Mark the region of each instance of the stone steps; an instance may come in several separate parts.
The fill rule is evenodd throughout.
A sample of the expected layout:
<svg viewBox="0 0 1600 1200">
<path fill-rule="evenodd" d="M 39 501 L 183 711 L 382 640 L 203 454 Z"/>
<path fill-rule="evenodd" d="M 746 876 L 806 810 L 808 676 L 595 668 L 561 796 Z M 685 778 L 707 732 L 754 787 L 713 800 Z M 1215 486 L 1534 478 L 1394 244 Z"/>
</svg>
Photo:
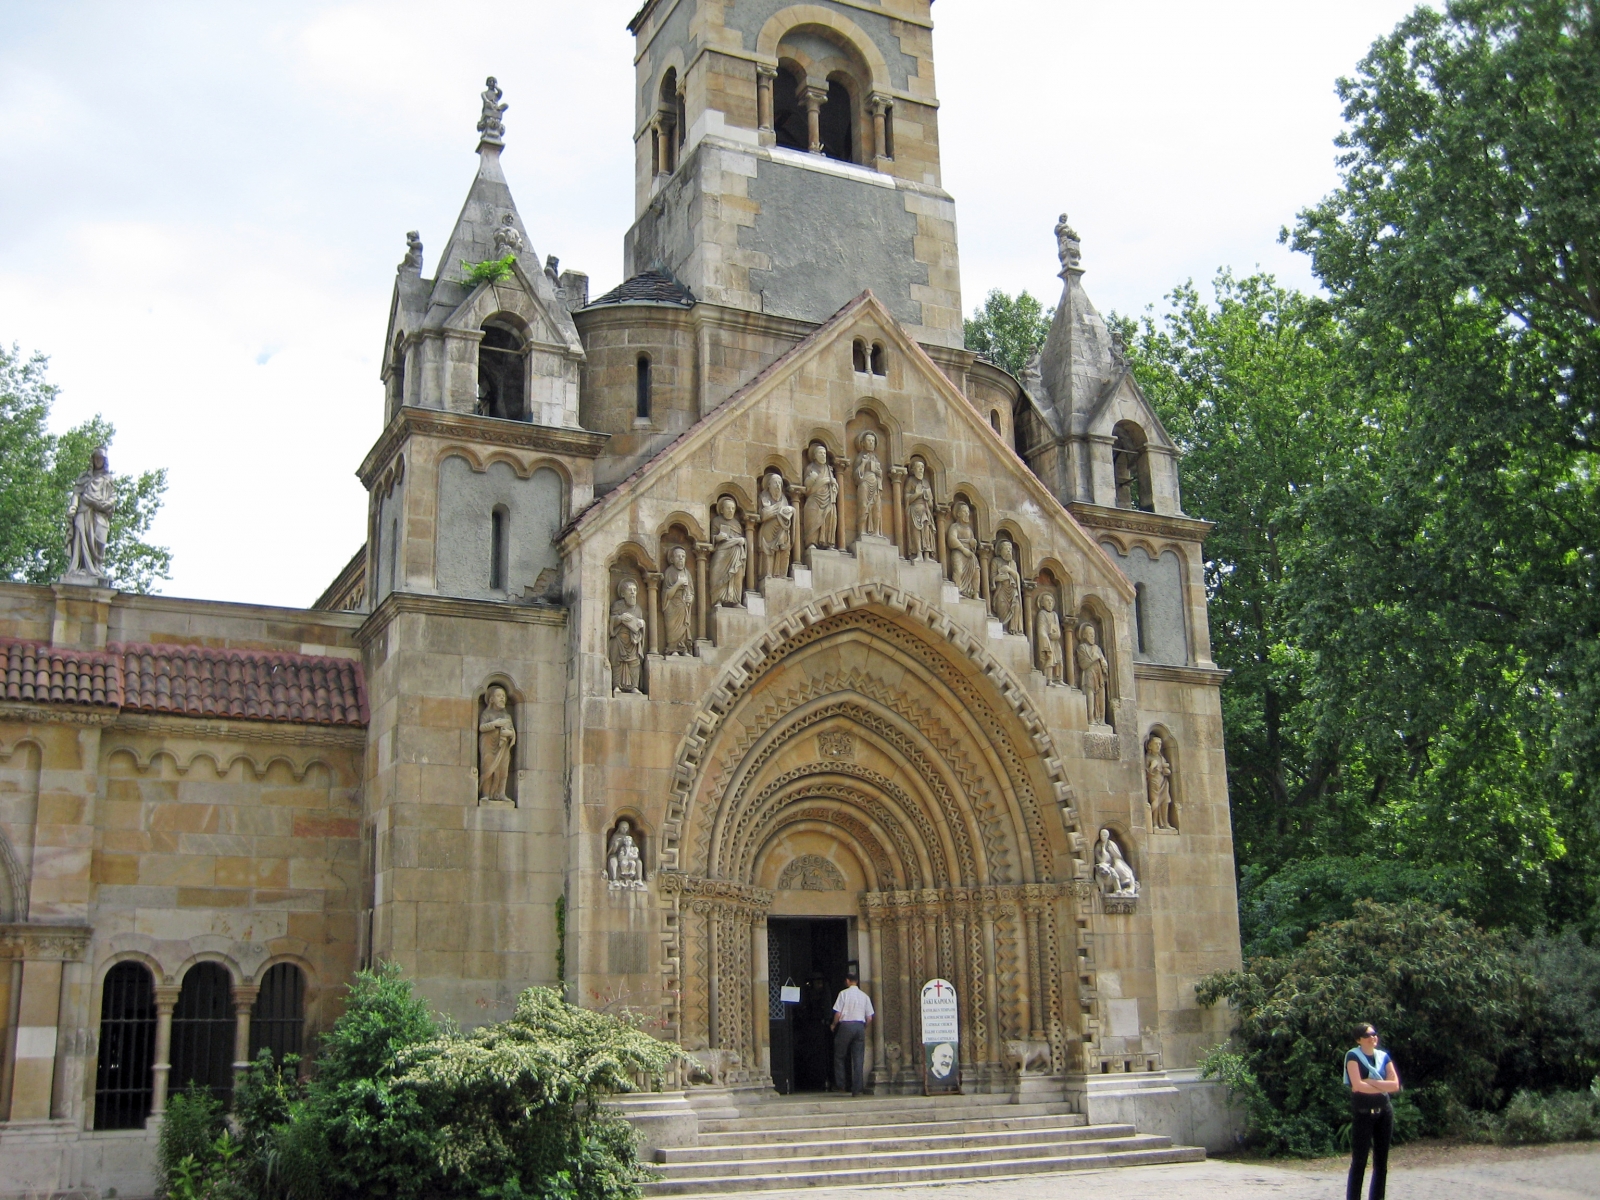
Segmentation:
<svg viewBox="0 0 1600 1200">
<path fill-rule="evenodd" d="M 916 1097 L 745 1099 L 714 1119 L 702 1118 L 698 1145 L 657 1149 L 654 1156 L 660 1178 L 644 1186 L 644 1194 L 681 1196 L 815 1187 L 944 1182 L 1012 1175 L 1203 1160 L 1202 1149 L 1173 1146 L 1169 1137 L 1141 1134 L 1129 1124 L 1087 1125 L 1084 1117 L 1060 1102 L 1014 1104 L 1005 1096 Z"/>
</svg>

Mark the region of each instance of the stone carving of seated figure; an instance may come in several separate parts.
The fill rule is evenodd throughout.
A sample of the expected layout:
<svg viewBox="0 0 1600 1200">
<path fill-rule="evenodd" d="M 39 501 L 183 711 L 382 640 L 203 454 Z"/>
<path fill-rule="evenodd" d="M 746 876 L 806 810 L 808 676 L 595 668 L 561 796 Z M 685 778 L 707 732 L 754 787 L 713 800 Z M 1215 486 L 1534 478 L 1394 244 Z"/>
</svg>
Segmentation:
<svg viewBox="0 0 1600 1200">
<path fill-rule="evenodd" d="M 643 865 L 638 846 L 630 831 L 630 823 L 626 820 L 621 820 L 608 846 L 607 871 L 608 887 L 618 890 L 645 890 Z"/>
<path fill-rule="evenodd" d="M 1102 828 L 1095 850 L 1095 874 L 1103 892 L 1110 896 L 1135 897 L 1139 894 L 1139 884 L 1119 845 L 1108 828 Z"/>
</svg>

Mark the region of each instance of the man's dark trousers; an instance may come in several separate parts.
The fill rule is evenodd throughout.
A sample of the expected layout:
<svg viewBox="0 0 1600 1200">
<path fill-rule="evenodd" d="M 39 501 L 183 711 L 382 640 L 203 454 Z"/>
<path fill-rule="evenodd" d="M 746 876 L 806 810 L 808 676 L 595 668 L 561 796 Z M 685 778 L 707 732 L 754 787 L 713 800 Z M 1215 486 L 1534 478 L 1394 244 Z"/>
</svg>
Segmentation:
<svg viewBox="0 0 1600 1200">
<path fill-rule="evenodd" d="M 864 1088 L 865 1023 L 841 1021 L 835 1029 L 834 1046 L 834 1066 L 835 1090 L 842 1093 L 847 1089 L 846 1070 L 846 1057 L 848 1052 L 851 1073 L 850 1079 L 853 1083 L 852 1095 L 861 1095 Z"/>
</svg>

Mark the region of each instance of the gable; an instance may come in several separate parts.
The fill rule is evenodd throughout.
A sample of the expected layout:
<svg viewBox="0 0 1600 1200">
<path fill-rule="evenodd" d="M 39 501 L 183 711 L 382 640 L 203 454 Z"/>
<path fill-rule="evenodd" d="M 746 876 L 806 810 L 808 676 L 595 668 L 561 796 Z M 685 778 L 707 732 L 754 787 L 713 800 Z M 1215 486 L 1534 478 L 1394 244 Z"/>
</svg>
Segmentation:
<svg viewBox="0 0 1600 1200">
<path fill-rule="evenodd" d="M 873 432 L 884 471 L 884 520 L 898 523 L 896 475 L 917 458 L 925 462 L 937 504 L 950 505 L 959 497 L 973 507 L 975 534 L 986 542 L 1004 530 L 1022 553 L 1028 571 L 1048 563 L 1055 574 L 1108 587 L 1127 600 L 1132 586 L 1090 537 L 932 360 L 869 292 L 863 294 L 772 364 L 584 513 L 568 531 L 566 550 L 594 541 L 602 546 L 630 541 L 654 558 L 662 536 L 676 523 L 686 536 L 704 541 L 712 507 L 725 494 L 746 512 L 764 474 L 776 470 L 790 486 L 801 483 L 809 447 L 824 446 L 840 483 L 841 541 L 847 547 L 856 539 L 855 480 L 849 465 L 860 457 L 863 434 Z M 857 371 L 856 341 L 868 348 L 868 371 Z M 870 370 L 872 344 L 882 346 L 881 375 Z M 885 524 L 884 532 L 892 537 L 898 525 Z"/>
<path fill-rule="evenodd" d="M 543 272 L 527 272 L 519 260 L 513 266 L 511 275 L 497 282 L 478 284 L 444 322 L 446 328 L 476 330 L 492 317 L 511 317 L 522 326 L 522 332 L 535 346 L 581 358 L 585 355 L 574 322 L 555 294 L 554 287 Z"/>
</svg>

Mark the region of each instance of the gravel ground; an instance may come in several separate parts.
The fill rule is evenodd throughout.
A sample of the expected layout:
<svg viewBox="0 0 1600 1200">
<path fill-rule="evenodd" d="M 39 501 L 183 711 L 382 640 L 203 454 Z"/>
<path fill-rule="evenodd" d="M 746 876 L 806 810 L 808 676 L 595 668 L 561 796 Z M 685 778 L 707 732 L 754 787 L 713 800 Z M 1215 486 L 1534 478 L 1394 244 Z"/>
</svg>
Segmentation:
<svg viewBox="0 0 1600 1200">
<path fill-rule="evenodd" d="M 765 1200 L 796 1200 L 803 1196 L 825 1196 L 830 1200 L 922 1200 L 1045 1200 L 1097 1196 L 1112 1200 L 1336 1200 L 1343 1195 L 1346 1160 L 1327 1159 L 1296 1162 L 1211 1160 L 1203 1163 L 1087 1171 L 930 1186 L 900 1186 L 751 1193 Z M 1600 1144 L 1510 1148 L 1423 1143 L 1397 1148 L 1390 1160 L 1388 1195 L 1398 1200 L 1593 1200 L 1600 1195 Z"/>
</svg>

